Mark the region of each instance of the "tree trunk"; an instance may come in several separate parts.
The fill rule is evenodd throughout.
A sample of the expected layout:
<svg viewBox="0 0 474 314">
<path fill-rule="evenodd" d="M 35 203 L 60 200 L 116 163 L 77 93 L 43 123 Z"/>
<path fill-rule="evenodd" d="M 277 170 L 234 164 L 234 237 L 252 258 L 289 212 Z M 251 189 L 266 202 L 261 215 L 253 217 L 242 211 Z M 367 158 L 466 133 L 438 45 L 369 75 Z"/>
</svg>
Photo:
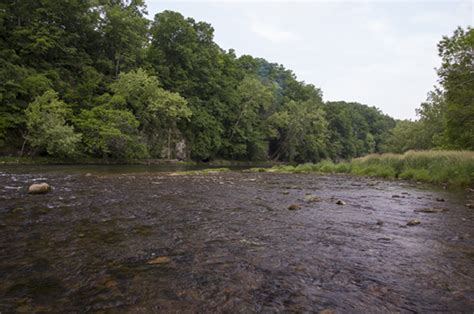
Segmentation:
<svg viewBox="0 0 474 314">
<path fill-rule="evenodd" d="M 172 159 L 171 158 L 171 128 L 169 128 L 168 131 L 168 160 Z"/>
<path fill-rule="evenodd" d="M 118 56 L 116 60 L 115 74 L 116 78 L 118 78 L 119 70 L 120 60 L 120 56 Z"/>
<path fill-rule="evenodd" d="M 19 159 L 22 157 L 26 143 L 28 135 L 29 135 L 29 131 L 25 134 L 27 135 L 22 136 L 24 137 L 24 141 L 23 141 L 19 156 L 17 162 L 19 162 Z"/>
</svg>

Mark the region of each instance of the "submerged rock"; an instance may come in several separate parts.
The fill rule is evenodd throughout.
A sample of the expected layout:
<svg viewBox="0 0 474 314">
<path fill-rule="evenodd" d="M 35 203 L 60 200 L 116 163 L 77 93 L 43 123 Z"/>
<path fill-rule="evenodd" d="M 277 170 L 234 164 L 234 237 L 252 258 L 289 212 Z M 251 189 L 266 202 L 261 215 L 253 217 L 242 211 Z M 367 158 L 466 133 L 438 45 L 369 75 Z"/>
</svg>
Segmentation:
<svg viewBox="0 0 474 314">
<path fill-rule="evenodd" d="M 408 221 L 406 225 L 408 226 L 412 226 L 419 225 L 421 222 L 420 221 L 416 219 L 411 219 L 413 220 Z"/>
<path fill-rule="evenodd" d="M 448 211 L 448 209 L 442 208 L 423 208 L 421 209 L 417 209 L 413 210 L 416 212 L 427 213 L 438 213 Z"/>
<path fill-rule="evenodd" d="M 300 205 L 296 204 L 292 204 L 288 206 L 288 210 L 297 210 L 301 208 Z"/>
<path fill-rule="evenodd" d="M 306 202 L 311 203 L 316 202 L 320 202 L 321 200 L 322 199 L 318 197 L 313 195 L 307 195 L 309 196 L 305 196 L 304 199 Z"/>
<path fill-rule="evenodd" d="M 165 256 L 161 256 L 152 259 L 148 261 L 148 264 L 152 265 L 163 264 L 170 263 L 171 261 L 171 259 L 169 257 Z"/>
<path fill-rule="evenodd" d="M 440 202 L 444 202 L 445 201 L 444 198 L 436 198 L 436 201 Z"/>
<path fill-rule="evenodd" d="M 381 226 L 385 223 L 381 220 L 378 220 L 376 223 L 376 225 Z"/>
<path fill-rule="evenodd" d="M 49 184 L 45 183 L 42 183 L 38 184 L 32 184 L 28 189 L 28 193 L 31 194 L 44 194 L 50 192 L 51 188 Z"/>
</svg>

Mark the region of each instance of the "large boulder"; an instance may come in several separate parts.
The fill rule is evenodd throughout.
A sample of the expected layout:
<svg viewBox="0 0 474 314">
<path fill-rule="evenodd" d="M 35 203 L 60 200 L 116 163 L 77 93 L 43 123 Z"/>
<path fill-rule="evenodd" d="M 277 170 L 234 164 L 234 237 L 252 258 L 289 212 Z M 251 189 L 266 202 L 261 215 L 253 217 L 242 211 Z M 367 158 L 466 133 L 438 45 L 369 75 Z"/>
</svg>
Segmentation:
<svg viewBox="0 0 474 314">
<path fill-rule="evenodd" d="M 40 183 L 38 184 L 32 184 L 28 189 L 28 193 L 31 194 L 42 194 L 47 193 L 51 191 L 51 188 L 49 184 L 45 183 Z"/>
</svg>

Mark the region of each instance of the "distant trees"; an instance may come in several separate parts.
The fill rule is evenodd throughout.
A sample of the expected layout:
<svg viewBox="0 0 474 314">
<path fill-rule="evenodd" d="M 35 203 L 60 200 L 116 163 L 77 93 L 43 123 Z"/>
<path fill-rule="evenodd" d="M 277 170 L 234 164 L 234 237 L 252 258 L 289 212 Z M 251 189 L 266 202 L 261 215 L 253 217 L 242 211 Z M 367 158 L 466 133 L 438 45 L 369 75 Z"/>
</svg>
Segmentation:
<svg viewBox="0 0 474 314">
<path fill-rule="evenodd" d="M 388 116 L 383 114 L 376 107 L 370 107 L 356 103 L 336 102 L 328 102 L 325 107 L 326 111 L 326 115 L 329 125 L 329 133 L 328 154 L 333 159 L 347 159 L 356 156 L 360 156 L 372 153 L 382 152 L 385 146 L 385 142 L 390 132 L 395 126 L 395 121 Z"/>
<path fill-rule="evenodd" d="M 445 37 L 438 46 L 444 62 L 439 70 L 441 90 L 434 92 L 418 111 L 420 121 L 398 123 L 375 108 L 356 103 L 336 102 L 323 102 L 321 89 L 297 80 L 295 74 L 281 65 L 247 55 L 237 57 L 233 50 L 224 51 L 214 41 L 214 30 L 210 24 L 185 17 L 176 12 L 166 11 L 156 14 L 152 22 L 145 19 L 146 7 L 142 0 L 67 1 L 60 4 L 56 1 L 25 1 L 5 0 L 0 5 L 0 137 L 0 152 L 50 155 L 65 158 L 81 155 L 108 158 L 176 158 L 178 144 L 187 157 L 199 160 L 218 158 L 249 160 L 317 161 L 323 158 L 346 159 L 384 150 L 401 151 L 412 148 L 447 147 L 472 149 L 472 90 L 472 29 L 458 29 L 452 37 Z"/>
</svg>

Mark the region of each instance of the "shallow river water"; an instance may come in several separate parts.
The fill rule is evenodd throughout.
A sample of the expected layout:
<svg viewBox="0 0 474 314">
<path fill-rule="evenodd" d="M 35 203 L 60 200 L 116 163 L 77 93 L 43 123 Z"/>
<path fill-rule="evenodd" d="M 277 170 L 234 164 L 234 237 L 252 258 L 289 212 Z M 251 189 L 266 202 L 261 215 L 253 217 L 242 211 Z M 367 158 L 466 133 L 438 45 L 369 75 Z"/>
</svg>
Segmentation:
<svg viewBox="0 0 474 314">
<path fill-rule="evenodd" d="M 464 205 L 474 202 L 474 192 L 467 190 L 448 191 L 422 184 L 338 175 L 251 173 L 237 171 L 209 174 L 175 175 L 157 168 L 95 167 L 4 167 L 0 171 L 0 312 L 131 312 L 138 313 L 161 312 L 318 312 L 324 310 L 328 313 L 366 312 L 435 312 L 439 311 L 472 313 L 474 309 L 474 210 Z M 42 195 L 29 195 L 26 188 L 34 182 L 48 182 L 53 188 L 52 192 Z M 418 219 L 420 224 L 407 227 L 407 221 Z M 430 214 L 419 210 L 438 209 Z"/>
</svg>

